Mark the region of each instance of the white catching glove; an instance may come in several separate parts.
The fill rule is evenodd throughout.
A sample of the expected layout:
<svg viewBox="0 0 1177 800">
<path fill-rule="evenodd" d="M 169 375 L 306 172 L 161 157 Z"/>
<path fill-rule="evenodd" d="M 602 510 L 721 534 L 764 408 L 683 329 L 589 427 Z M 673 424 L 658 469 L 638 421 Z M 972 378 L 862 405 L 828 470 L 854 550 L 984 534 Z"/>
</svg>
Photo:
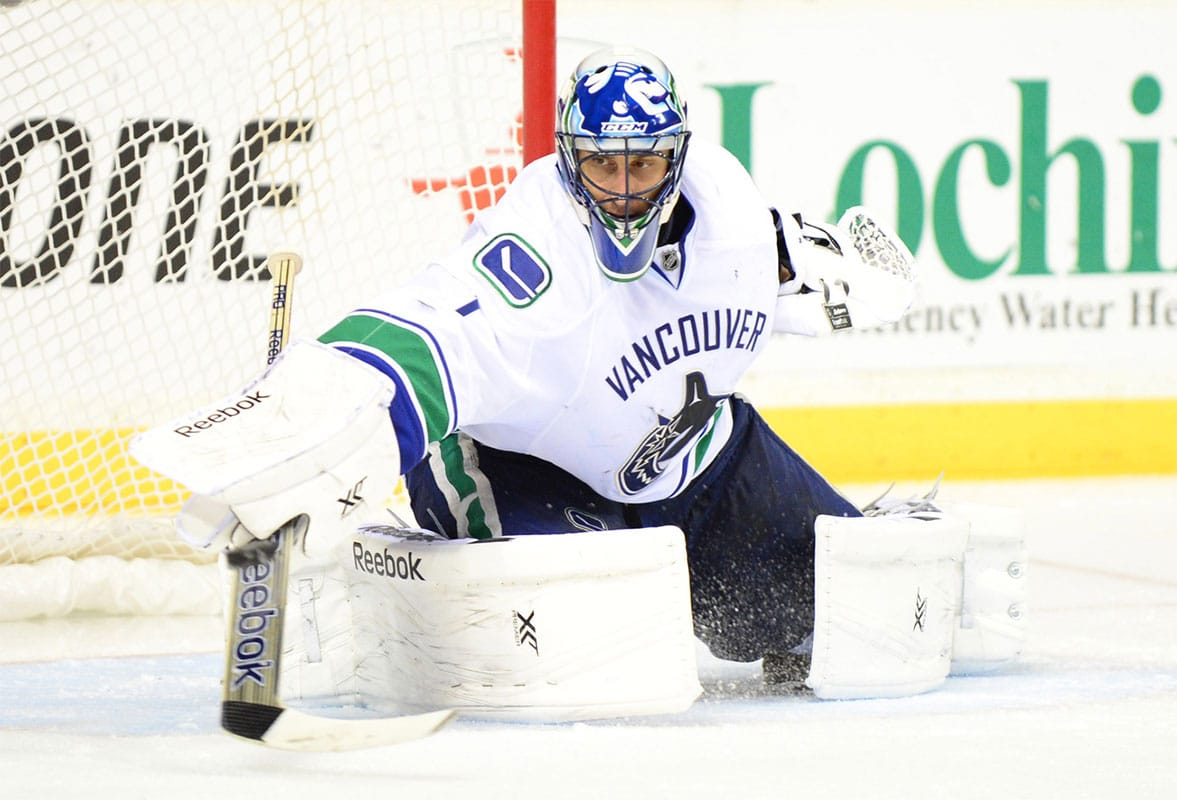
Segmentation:
<svg viewBox="0 0 1177 800">
<path fill-rule="evenodd" d="M 265 539 L 289 520 L 303 516 L 304 548 L 322 553 L 334 548 L 344 531 L 361 521 L 365 498 L 378 503 L 393 492 L 400 469 L 399 449 L 388 409 L 395 392 L 394 383 L 378 371 L 341 351 L 314 341 L 299 341 L 290 346 L 260 377 L 237 394 L 137 436 L 129 452 L 141 463 L 179 482 L 195 493 L 176 521 L 182 537 L 200 548 L 238 549 L 252 539 Z"/>
<path fill-rule="evenodd" d="M 787 248 L 793 277 L 780 285 L 774 331 L 814 336 L 853 327 L 867 328 L 898 321 L 908 310 L 914 297 L 915 279 L 914 258 L 904 243 L 864 208 L 854 207 L 846 211 L 836 226 L 803 222 L 792 216 L 782 216 L 779 234 Z"/>
</svg>

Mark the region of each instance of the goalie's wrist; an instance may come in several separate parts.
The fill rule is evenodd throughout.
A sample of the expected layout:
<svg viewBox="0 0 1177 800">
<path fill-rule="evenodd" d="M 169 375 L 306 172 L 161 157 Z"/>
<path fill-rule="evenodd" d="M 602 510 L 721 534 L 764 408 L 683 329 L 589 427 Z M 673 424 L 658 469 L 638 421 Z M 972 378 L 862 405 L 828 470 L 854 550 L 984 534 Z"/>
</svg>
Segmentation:
<svg viewBox="0 0 1177 800">
<path fill-rule="evenodd" d="M 806 290 L 804 280 L 800 277 L 794 274 L 786 281 L 781 282 L 778 292 L 778 296 L 792 295 L 801 293 Z"/>
<path fill-rule="evenodd" d="M 230 550 L 241 546 L 255 537 L 243 527 L 233 510 L 221 500 L 215 497 L 197 494 L 191 497 L 182 507 L 175 520 L 176 529 L 180 537 L 189 544 L 199 549 L 215 552 Z"/>
</svg>

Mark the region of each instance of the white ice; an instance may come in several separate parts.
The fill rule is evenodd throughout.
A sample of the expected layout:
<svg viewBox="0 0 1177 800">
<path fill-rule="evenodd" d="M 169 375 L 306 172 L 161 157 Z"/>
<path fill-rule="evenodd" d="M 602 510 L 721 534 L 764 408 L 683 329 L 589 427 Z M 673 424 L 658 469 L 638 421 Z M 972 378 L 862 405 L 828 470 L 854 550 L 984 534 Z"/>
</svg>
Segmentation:
<svg viewBox="0 0 1177 800">
<path fill-rule="evenodd" d="M 807 798 L 1177 798 L 1177 475 L 1165 477 L 945 485 L 941 498 L 1020 507 L 1027 514 L 1030 561 L 1030 635 L 1022 665 L 999 675 L 950 679 L 941 690 L 905 700 L 824 702 L 805 696 L 772 696 L 759 690 L 758 667 L 702 659 L 705 694 L 689 711 L 676 715 L 594 723 L 531 725 L 458 721 L 428 739 L 394 747 L 340 754 L 295 754 L 236 741 L 218 731 L 221 623 L 215 619 L 73 619 L 0 624 L 0 798 L 7 800 L 71 798 L 348 798 L 546 798 Z M 849 487 L 853 499 L 867 501 L 880 487 Z"/>
</svg>

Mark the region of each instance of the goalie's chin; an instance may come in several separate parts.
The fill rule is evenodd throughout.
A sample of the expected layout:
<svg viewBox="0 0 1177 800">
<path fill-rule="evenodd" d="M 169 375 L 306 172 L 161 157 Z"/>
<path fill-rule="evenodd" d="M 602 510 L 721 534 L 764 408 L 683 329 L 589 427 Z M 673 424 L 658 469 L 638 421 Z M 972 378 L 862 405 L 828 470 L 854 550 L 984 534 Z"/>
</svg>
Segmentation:
<svg viewBox="0 0 1177 800">
<path fill-rule="evenodd" d="M 615 221 L 618 225 L 635 224 L 648 214 L 653 206 L 652 202 L 644 200 L 621 199 L 602 202 L 598 206 L 601 211 Z"/>
<path fill-rule="evenodd" d="M 659 224 L 656 218 L 637 231 L 631 230 L 628 238 L 618 238 L 616 229 L 608 226 L 594 214 L 590 219 L 588 228 L 598 266 L 609 279 L 621 282 L 633 281 L 643 276 L 651 264 L 658 237 Z"/>
</svg>

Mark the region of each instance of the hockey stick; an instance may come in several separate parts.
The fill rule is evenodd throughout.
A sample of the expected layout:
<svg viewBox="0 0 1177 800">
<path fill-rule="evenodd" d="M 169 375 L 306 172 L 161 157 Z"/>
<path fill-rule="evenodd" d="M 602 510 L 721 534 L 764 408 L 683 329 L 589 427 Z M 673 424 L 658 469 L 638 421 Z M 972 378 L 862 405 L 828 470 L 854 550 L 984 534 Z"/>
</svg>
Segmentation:
<svg viewBox="0 0 1177 800">
<path fill-rule="evenodd" d="M 305 714 L 283 706 L 278 693 L 285 605 L 291 554 L 291 542 L 298 524 L 296 519 L 285 524 L 269 538 L 227 555 L 232 572 L 233 607 L 230 613 L 222 701 L 221 727 L 233 735 L 283 749 L 300 750 L 343 750 L 394 744 L 427 736 L 445 724 L 456 712 L 448 710 L 381 719 L 335 719 Z M 294 277 L 301 268 L 301 257 L 291 253 L 274 253 L 267 262 L 274 280 L 267 350 L 267 364 L 272 364 L 289 339 Z"/>
</svg>

